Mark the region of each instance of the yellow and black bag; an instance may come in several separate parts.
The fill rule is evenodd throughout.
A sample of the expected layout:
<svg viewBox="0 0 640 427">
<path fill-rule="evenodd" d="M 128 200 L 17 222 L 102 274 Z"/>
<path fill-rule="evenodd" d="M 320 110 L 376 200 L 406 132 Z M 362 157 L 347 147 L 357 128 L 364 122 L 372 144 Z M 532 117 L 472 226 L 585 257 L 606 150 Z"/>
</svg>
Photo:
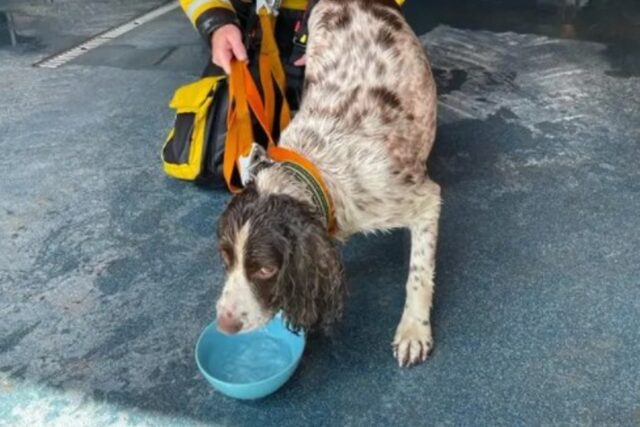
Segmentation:
<svg viewBox="0 0 640 427">
<path fill-rule="evenodd" d="M 236 127 L 228 134 L 228 125 L 235 122 L 232 117 L 237 110 L 236 96 L 239 90 L 231 91 L 229 79 L 223 75 L 207 76 L 179 88 L 175 93 L 169 105 L 176 113 L 175 122 L 162 148 L 162 159 L 164 171 L 171 177 L 203 184 L 227 187 L 230 191 L 239 191 L 242 187 L 240 178 L 235 167 L 230 166 L 230 160 L 246 154 L 245 149 L 255 142 L 267 148 L 272 138 L 277 140 L 280 132 L 287 126 L 291 115 L 288 98 L 300 99 L 303 71 L 296 67 L 284 70 L 274 33 L 275 17 L 264 8 L 251 14 L 247 27 L 258 31 L 247 31 L 246 47 L 251 61 L 243 69 L 243 77 L 238 74 L 237 79 L 257 80 L 264 103 L 264 123 L 259 123 L 251 113 L 251 133 L 243 130 L 239 138 L 235 133 Z M 308 11 L 302 15 L 297 11 L 289 17 L 279 16 L 286 19 L 284 28 L 295 28 L 293 21 L 307 20 Z M 306 41 L 306 37 L 301 37 L 297 34 L 295 40 L 292 32 L 290 44 L 295 43 L 295 54 L 300 56 L 304 51 L 299 49 Z M 242 139 L 240 145 L 229 144 L 229 139 Z M 290 49 L 286 49 L 285 56 L 291 56 Z M 298 59 L 292 56 L 287 63 Z"/>
<path fill-rule="evenodd" d="M 170 107 L 175 111 L 176 115 L 174 125 L 170 131 L 162 149 L 162 158 L 164 171 L 170 176 L 178 179 L 203 183 L 212 183 L 222 176 L 222 159 L 226 129 L 226 120 L 228 97 L 227 78 L 222 75 L 202 78 L 181 87 L 176 91 L 170 103 Z"/>
</svg>

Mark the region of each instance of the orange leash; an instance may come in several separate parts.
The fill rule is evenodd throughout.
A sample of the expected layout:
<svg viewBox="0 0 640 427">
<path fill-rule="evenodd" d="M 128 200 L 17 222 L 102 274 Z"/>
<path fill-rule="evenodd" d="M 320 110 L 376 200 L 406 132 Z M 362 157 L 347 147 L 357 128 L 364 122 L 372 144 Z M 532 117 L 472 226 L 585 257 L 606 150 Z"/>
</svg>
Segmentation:
<svg viewBox="0 0 640 427">
<path fill-rule="evenodd" d="M 289 106 L 286 97 L 286 76 L 281 61 L 274 33 L 275 17 L 268 12 L 264 7 L 258 12 L 262 34 L 260 51 L 259 68 L 262 91 L 263 89 L 266 118 L 271 133 L 273 129 L 272 127 L 275 122 L 275 93 L 274 82 L 281 95 L 282 103 L 279 120 L 280 127 L 280 131 L 284 130 L 290 122 L 291 114 Z"/>
<path fill-rule="evenodd" d="M 254 141 L 251 112 L 268 137 L 268 154 L 274 161 L 286 164 L 307 184 L 312 191 L 314 199 L 326 217 L 329 232 L 334 234 L 337 229 L 334 205 L 326 184 L 316 166 L 303 156 L 293 150 L 276 146 L 272 136 L 275 117 L 275 93 L 274 82 L 282 96 L 282 104 L 279 120 L 281 133 L 288 125 L 292 115 L 286 98 L 286 78 L 280 59 L 273 31 L 274 18 L 263 8 L 259 14 L 262 30 L 262 36 L 259 69 L 264 98 L 264 105 L 260 94 L 246 63 L 232 60 L 229 81 L 229 105 L 227 119 L 227 133 L 223 163 L 223 174 L 229 190 L 234 194 L 243 190 L 232 183 L 234 171 L 239 167 L 238 162 L 241 156 L 248 156 Z"/>
<path fill-rule="evenodd" d="M 237 194 L 242 189 L 232 184 L 234 170 L 237 166 L 237 159 L 248 154 L 254 141 L 251 117 L 252 111 L 269 139 L 269 146 L 275 145 L 272 138 L 275 115 L 275 93 L 274 82 L 281 95 L 282 103 L 279 119 L 280 133 L 289 125 L 291 113 L 286 97 L 286 76 L 280 60 L 279 51 L 275 40 L 274 29 L 275 17 L 264 7 L 258 12 L 262 33 L 259 61 L 259 68 L 261 84 L 264 96 L 264 103 L 246 64 L 233 60 L 231 64 L 231 72 L 229 78 L 229 108 L 227 118 L 227 134 L 223 164 L 223 175 L 230 191 Z"/>
<path fill-rule="evenodd" d="M 274 145 L 267 123 L 264 108 L 258 90 L 247 66 L 244 62 L 233 60 L 231 64 L 231 72 L 229 78 L 229 104 L 227 116 L 227 132 L 223 162 L 223 174 L 229 190 L 234 193 L 240 192 L 241 188 L 234 186 L 232 182 L 233 174 L 239 158 L 248 154 L 254 141 L 251 116 L 250 112 L 252 112 L 264 130 L 269 140 L 269 146 Z"/>
</svg>

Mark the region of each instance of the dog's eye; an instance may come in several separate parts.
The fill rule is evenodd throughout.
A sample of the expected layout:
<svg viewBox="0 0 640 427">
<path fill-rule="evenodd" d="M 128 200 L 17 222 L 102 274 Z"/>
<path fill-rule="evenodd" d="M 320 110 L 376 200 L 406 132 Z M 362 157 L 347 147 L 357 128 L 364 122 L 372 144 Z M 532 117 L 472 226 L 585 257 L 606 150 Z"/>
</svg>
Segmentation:
<svg viewBox="0 0 640 427">
<path fill-rule="evenodd" d="M 253 273 L 252 277 L 255 279 L 260 280 L 267 280 L 273 277 L 278 272 L 278 268 L 274 266 L 263 266 L 254 273 Z"/>
<path fill-rule="evenodd" d="M 228 268 L 232 265 L 233 261 L 233 252 L 231 249 L 227 248 L 221 248 L 221 256 L 226 267 Z"/>
</svg>

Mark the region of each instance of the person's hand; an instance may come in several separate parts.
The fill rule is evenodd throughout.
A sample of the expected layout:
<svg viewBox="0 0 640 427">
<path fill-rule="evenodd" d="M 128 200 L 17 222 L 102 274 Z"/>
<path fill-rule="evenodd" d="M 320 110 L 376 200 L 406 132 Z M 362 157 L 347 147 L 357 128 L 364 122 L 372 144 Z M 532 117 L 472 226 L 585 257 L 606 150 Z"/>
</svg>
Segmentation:
<svg viewBox="0 0 640 427">
<path fill-rule="evenodd" d="M 213 63 L 221 67 L 228 75 L 230 72 L 230 63 L 233 58 L 244 62 L 247 58 L 247 52 L 242 40 L 242 35 L 240 30 L 235 24 L 228 24 L 219 28 L 213 32 L 211 40 L 212 52 L 212 59 Z"/>
<path fill-rule="evenodd" d="M 300 67 L 304 67 L 306 64 L 306 55 L 304 55 L 298 59 L 294 62 L 294 66 Z"/>
</svg>

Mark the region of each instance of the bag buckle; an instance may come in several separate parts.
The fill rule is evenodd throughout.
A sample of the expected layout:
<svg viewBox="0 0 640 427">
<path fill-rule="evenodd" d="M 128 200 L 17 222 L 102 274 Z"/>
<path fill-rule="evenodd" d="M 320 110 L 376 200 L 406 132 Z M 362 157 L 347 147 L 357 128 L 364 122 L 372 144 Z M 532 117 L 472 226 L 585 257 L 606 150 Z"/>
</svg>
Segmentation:
<svg viewBox="0 0 640 427">
<path fill-rule="evenodd" d="M 251 149 L 247 155 L 239 155 L 237 162 L 237 167 L 242 186 L 245 187 L 253 180 L 255 174 L 255 170 L 258 165 L 266 163 L 272 163 L 266 156 L 264 148 L 253 141 Z"/>
<path fill-rule="evenodd" d="M 274 16 L 277 16 L 279 12 L 281 6 L 282 0 L 256 0 L 256 11 L 259 13 L 264 7 L 268 13 Z"/>
</svg>

